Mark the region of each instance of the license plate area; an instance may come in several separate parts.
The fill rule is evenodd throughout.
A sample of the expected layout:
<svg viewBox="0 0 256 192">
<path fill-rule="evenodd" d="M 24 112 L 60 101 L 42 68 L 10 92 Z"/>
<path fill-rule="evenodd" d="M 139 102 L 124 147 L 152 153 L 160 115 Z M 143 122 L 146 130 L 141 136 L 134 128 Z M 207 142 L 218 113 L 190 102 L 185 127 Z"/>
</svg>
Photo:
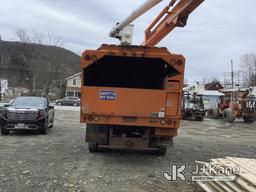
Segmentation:
<svg viewBox="0 0 256 192">
<path fill-rule="evenodd" d="M 25 128 L 25 123 L 17 123 L 15 126 L 15 128 Z"/>
</svg>

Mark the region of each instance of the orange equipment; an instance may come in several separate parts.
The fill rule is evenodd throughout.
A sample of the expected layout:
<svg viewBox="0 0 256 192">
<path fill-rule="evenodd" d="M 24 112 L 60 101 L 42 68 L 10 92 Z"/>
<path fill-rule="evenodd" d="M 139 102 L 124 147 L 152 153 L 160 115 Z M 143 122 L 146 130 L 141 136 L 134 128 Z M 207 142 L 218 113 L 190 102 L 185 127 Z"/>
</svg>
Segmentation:
<svg viewBox="0 0 256 192">
<path fill-rule="evenodd" d="M 145 40 L 142 46 L 134 46 L 130 45 L 132 36 L 132 26 L 129 24 L 141 15 L 161 1 L 162 0 L 149 0 L 144 4 L 123 22 L 119 24 L 111 31 L 110 36 L 117 38 L 121 41 L 122 45 L 102 45 L 98 50 L 87 50 L 83 53 L 82 66 L 83 71 L 82 75 L 81 102 L 81 123 L 87 123 L 86 134 L 86 140 L 89 144 L 89 151 L 94 152 L 101 148 L 147 150 L 156 150 L 161 153 L 165 154 L 167 146 L 177 134 L 177 130 L 180 124 L 180 112 L 184 74 L 185 58 L 181 55 L 171 53 L 165 48 L 159 48 L 153 47 L 173 29 L 177 26 L 181 27 L 185 26 L 189 14 L 204 1 L 202 0 L 181 0 L 177 2 L 173 0 L 156 19 L 145 32 Z M 176 5 L 170 12 L 169 10 L 172 5 Z"/>
<path fill-rule="evenodd" d="M 247 123 L 253 123 L 255 119 L 256 100 L 255 96 L 251 94 L 251 90 L 249 89 L 229 89 L 225 90 L 221 90 L 221 92 L 225 94 L 220 100 L 219 105 L 215 112 L 214 113 L 218 116 L 223 117 L 226 122 L 232 123 L 236 120 L 235 119 L 243 118 L 244 122 Z"/>
</svg>

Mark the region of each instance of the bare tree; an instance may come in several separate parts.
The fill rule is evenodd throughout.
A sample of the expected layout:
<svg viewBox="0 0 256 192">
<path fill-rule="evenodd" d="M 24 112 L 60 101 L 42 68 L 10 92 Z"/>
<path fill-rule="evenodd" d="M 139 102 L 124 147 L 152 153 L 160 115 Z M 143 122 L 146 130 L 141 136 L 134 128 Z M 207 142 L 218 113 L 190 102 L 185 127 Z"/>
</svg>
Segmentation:
<svg viewBox="0 0 256 192">
<path fill-rule="evenodd" d="M 31 38 L 33 43 L 40 44 L 40 45 L 44 44 L 45 40 L 45 34 L 37 31 L 35 29 L 32 33 L 32 37 Z"/>
<path fill-rule="evenodd" d="M 16 36 L 17 36 L 19 41 L 23 43 L 31 43 L 43 45 L 48 45 L 57 46 L 59 47 L 63 45 L 63 41 L 61 36 L 57 36 L 52 33 L 40 32 L 36 30 L 33 30 L 32 33 L 28 33 L 26 30 L 19 28 L 16 32 Z"/>
<path fill-rule="evenodd" d="M 241 62 L 241 70 L 243 75 L 243 79 L 244 83 L 248 86 L 256 86 L 256 55 L 254 54 L 247 54 L 243 56 L 242 55 Z"/>
<path fill-rule="evenodd" d="M 20 46 L 22 46 L 22 57 L 28 66 L 27 69 L 31 74 L 31 78 L 34 81 L 30 88 L 34 91 L 35 87 L 34 84 L 43 86 L 44 92 L 47 97 L 52 88 L 59 88 L 63 83 L 63 79 L 64 81 L 66 76 L 65 71 L 67 71 L 67 67 L 61 61 L 61 56 L 57 51 L 51 54 L 46 55 L 41 50 L 35 54 L 36 49 L 35 45 L 33 46 L 32 44 L 43 45 L 60 46 L 62 43 L 62 38 L 54 35 L 50 33 L 39 32 L 35 30 L 31 33 L 27 33 L 24 29 L 19 29 L 16 33 L 18 38 L 21 43 Z M 49 49 L 49 46 L 45 46 L 44 49 Z"/>
<path fill-rule="evenodd" d="M 35 30 L 34 30 L 32 34 L 32 37 L 31 38 L 33 43 L 39 44 L 42 45 L 47 45 L 58 46 L 58 47 L 62 46 L 62 37 L 58 36 L 56 36 L 52 33 L 49 33 L 39 32 Z"/>
<path fill-rule="evenodd" d="M 58 46 L 62 46 L 63 44 L 62 37 L 53 35 L 52 33 L 48 33 L 47 36 L 48 37 L 47 44 L 49 45 Z"/>
<path fill-rule="evenodd" d="M 20 42 L 25 43 L 31 43 L 31 38 L 29 34 L 28 34 L 26 30 L 22 29 L 18 29 L 16 32 L 16 34 Z"/>
</svg>

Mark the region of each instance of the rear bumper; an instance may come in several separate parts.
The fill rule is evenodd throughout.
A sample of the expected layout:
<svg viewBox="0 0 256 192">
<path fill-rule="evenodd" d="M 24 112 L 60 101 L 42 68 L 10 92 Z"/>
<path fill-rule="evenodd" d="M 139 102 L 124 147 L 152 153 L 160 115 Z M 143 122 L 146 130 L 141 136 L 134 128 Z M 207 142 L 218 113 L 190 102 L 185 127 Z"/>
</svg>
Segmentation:
<svg viewBox="0 0 256 192">
<path fill-rule="evenodd" d="M 178 129 L 180 124 L 180 118 L 169 118 L 141 117 L 135 117 L 115 116 L 106 115 L 88 114 L 81 114 L 80 118 L 81 116 L 80 122 L 83 123 L 96 124 L 107 125 L 136 126 L 150 127 L 173 129 Z"/>
</svg>

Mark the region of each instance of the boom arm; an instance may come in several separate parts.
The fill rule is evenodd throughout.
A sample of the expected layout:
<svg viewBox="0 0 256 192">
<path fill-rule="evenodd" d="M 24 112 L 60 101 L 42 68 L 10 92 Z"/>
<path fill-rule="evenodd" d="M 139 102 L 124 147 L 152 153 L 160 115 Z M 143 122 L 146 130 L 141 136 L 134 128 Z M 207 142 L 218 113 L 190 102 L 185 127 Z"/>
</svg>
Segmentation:
<svg viewBox="0 0 256 192">
<path fill-rule="evenodd" d="M 145 32 L 145 39 L 143 43 L 143 45 L 152 47 L 155 46 L 168 34 L 176 27 L 182 27 L 186 26 L 188 17 L 190 13 L 191 13 L 205 0 L 172 0 L 167 7 L 165 7 L 161 13 L 159 15 L 152 23 Z M 174 4 L 178 1 L 179 1 L 171 11 L 170 12 L 170 7 L 174 6 Z"/>
<path fill-rule="evenodd" d="M 151 47 L 155 46 L 169 33 L 176 27 L 182 27 L 186 26 L 186 24 L 189 14 L 193 12 L 204 0 L 171 0 L 168 6 L 164 8 L 162 12 L 159 15 L 148 28 L 145 32 L 145 36 L 144 41 L 141 45 L 147 46 L 151 46 Z M 113 29 L 109 34 L 110 37 L 116 38 L 120 40 L 124 44 L 131 44 L 132 38 L 133 28 L 130 24 L 139 17 L 152 8 L 164 0 L 148 0 L 136 10 L 122 22 L 118 24 Z M 172 5 L 174 7 L 171 9 Z"/>
<path fill-rule="evenodd" d="M 142 5 L 123 21 L 122 22 L 117 24 L 112 30 L 109 34 L 110 37 L 116 38 L 122 41 L 122 35 L 123 37 L 122 30 L 130 24 L 139 17 L 152 8 L 161 2 L 163 0 L 148 0 Z"/>
</svg>

